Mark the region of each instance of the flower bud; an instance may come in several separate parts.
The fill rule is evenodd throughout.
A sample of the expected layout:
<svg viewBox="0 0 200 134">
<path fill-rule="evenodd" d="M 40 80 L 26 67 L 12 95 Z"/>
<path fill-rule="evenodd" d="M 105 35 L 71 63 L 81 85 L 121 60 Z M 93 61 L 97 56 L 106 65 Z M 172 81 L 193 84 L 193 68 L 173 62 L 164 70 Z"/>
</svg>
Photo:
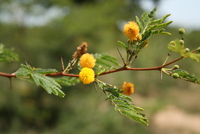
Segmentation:
<svg viewBox="0 0 200 134">
<path fill-rule="evenodd" d="M 138 34 L 136 35 L 137 41 L 140 41 L 142 38 L 141 34 Z"/>
<path fill-rule="evenodd" d="M 171 41 L 170 44 L 172 45 L 176 45 L 176 42 L 175 41 Z"/>
<path fill-rule="evenodd" d="M 184 45 L 184 40 L 179 40 L 179 43 L 182 45 Z"/>
<path fill-rule="evenodd" d="M 174 64 L 173 69 L 179 69 L 179 65 L 175 65 Z"/>
<path fill-rule="evenodd" d="M 179 74 L 178 73 L 174 73 L 173 72 L 172 77 L 175 79 L 179 78 Z"/>
<path fill-rule="evenodd" d="M 185 29 L 181 28 L 178 30 L 179 34 L 183 35 L 184 33 L 185 35 Z"/>
<path fill-rule="evenodd" d="M 185 48 L 185 52 L 189 52 L 190 51 L 189 48 Z"/>
</svg>

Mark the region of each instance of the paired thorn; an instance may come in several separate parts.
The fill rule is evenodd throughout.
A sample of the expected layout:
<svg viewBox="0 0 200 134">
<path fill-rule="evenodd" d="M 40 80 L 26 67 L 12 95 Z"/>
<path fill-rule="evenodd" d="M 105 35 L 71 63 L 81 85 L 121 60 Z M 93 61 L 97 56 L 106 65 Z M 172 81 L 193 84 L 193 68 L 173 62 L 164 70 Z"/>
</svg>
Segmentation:
<svg viewBox="0 0 200 134">
<path fill-rule="evenodd" d="M 124 65 L 125 67 L 126 65 L 125 61 L 121 53 L 117 47 L 117 50 L 121 58 Z"/>
</svg>

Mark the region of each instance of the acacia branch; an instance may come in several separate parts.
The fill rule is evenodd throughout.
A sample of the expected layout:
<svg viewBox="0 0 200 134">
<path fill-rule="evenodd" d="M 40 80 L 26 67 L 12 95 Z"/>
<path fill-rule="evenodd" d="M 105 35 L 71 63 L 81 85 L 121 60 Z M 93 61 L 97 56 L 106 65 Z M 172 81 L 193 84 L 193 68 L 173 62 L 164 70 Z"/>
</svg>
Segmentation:
<svg viewBox="0 0 200 134">
<path fill-rule="evenodd" d="M 14 74 L 12 74 L 0 72 L 0 76 L 9 77 L 7 78 L 16 77 L 16 75 Z"/>
<path fill-rule="evenodd" d="M 184 58 L 183 56 L 180 57 L 172 61 L 160 66 L 148 68 L 129 68 L 126 66 L 124 66 L 120 68 L 113 70 L 109 70 L 111 71 L 104 72 L 98 75 L 99 76 L 108 74 L 116 72 L 128 70 L 137 71 L 145 71 L 156 70 L 160 70 L 164 67 L 174 63 Z M 75 77 L 79 77 L 79 75 L 77 74 L 70 74 L 62 72 L 55 72 L 57 73 L 44 74 L 47 76 L 64 76 Z M 11 74 L 7 73 L 0 72 L 0 76 L 8 77 L 9 78 L 16 77 L 16 74 L 14 73 Z"/>
<path fill-rule="evenodd" d="M 70 74 L 62 72 L 56 72 L 58 73 L 54 73 L 46 74 L 46 76 L 64 76 L 75 77 L 79 77 L 79 75 L 75 74 Z"/>
<path fill-rule="evenodd" d="M 101 75 L 109 74 L 112 73 L 126 70 L 139 71 L 144 71 L 157 70 L 161 70 L 162 68 L 172 64 L 184 58 L 183 56 L 180 57 L 172 61 L 160 66 L 148 68 L 129 68 L 125 66 L 122 67 L 115 70 L 111 70 L 106 72 L 104 72 L 100 74 L 99 73 L 99 77 Z"/>
<path fill-rule="evenodd" d="M 45 74 L 43 75 L 50 76 L 64 76 L 75 77 L 79 77 L 79 75 L 75 74 L 69 74 L 61 72 L 56 72 L 58 73 Z M 8 77 L 9 78 L 16 77 L 16 74 L 14 73 L 12 74 L 0 72 L 0 76 Z"/>
</svg>

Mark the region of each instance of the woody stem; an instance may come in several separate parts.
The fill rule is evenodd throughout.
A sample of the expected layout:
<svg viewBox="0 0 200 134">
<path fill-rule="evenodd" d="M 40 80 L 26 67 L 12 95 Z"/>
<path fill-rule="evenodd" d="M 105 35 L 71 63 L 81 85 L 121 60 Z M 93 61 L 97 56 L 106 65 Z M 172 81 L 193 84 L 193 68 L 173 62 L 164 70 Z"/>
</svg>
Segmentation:
<svg viewBox="0 0 200 134">
<path fill-rule="evenodd" d="M 120 68 L 113 70 L 109 70 L 111 71 L 104 72 L 98 75 L 99 76 L 108 74 L 116 72 L 128 70 L 137 71 L 144 71 L 157 70 L 161 70 L 162 68 L 174 63 L 184 58 L 183 56 L 180 57 L 172 61 L 160 66 L 147 68 L 129 68 L 126 66 L 124 66 Z M 77 74 L 70 74 L 62 72 L 55 72 L 57 73 L 45 74 L 47 76 L 64 76 L 75 77 L 79 77 L 79 75 Z M 9 78 L 16 77 L 16 74 L 13 73 L 13 74 L 6 73 L 0 72 L 0 76 L 8 77 Z"/>
<path fill-rule="evenodd" d="M 129 68 L 126 66 L 124 66 L 115 70 L 111 70 L 106 72 L 104 72 L 100 74 L 99 75 L 99 76 L 102 75 L 108 74 L 121 71 L 125 70 L 140 71 L 144 71 L 157 70 L 161 70 L 162 68 L 174 63 L 184 58 L 183 56 L 180 57 L 172 61 L 167 63 L 160 66 L 147 68 Z"/>
</svg>

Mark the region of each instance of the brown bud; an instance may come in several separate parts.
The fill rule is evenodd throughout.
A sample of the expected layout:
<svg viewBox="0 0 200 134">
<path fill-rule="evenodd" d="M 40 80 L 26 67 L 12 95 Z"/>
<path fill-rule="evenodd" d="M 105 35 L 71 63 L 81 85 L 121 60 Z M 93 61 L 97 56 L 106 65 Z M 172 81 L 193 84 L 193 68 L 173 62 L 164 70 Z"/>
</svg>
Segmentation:
<svg viewBox="0 0 200 134">
<path fill-rule="evenodd" d="M 85 53 L 87 52 L 87 46 L 88 46 L 86 42 L 83 42 L 78 48 L 77 46 L 77 51 L 73 53 L 75 54 L 72 55 L 72 58 L 80 57 Z"/>
</svg>

